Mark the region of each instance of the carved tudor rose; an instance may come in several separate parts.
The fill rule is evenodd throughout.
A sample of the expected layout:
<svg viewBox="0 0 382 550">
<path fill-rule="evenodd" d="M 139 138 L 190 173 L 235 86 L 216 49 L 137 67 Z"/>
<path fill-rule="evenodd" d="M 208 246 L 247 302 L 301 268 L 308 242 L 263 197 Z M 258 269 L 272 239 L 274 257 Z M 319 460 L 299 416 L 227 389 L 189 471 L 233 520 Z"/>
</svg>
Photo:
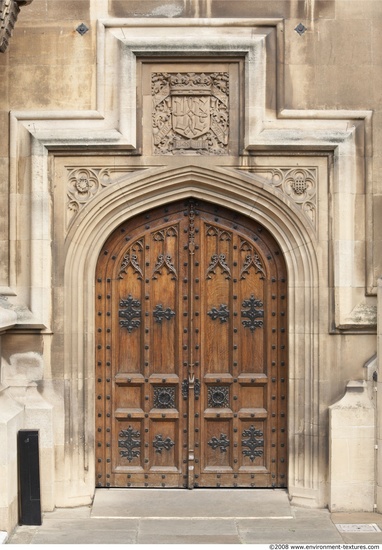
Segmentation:
<svg viewBox="0 0 382 550">
<path fill-rule="evenodd" d="M 229 111 L 229 76 L 227 72 L 205 73 L 190 73 L 152 73 L 152 84 L 153 110 L 152 118 L 154 147 L 154 154 L 208 154 L 219 155 L 228 153 Z"/>
</svg>

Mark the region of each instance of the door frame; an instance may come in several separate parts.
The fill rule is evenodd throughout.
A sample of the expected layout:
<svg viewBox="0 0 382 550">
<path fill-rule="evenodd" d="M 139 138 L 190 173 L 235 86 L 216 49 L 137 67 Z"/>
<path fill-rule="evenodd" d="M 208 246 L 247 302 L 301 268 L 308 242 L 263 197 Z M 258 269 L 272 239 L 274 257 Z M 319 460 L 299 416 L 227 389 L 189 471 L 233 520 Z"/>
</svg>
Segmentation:
<svg viewBox="0 0 382 550">
<path fill-rule="evenodd" d="M 111 234 L 104 245 L 98 260 L 95 286 L 96 362 L 96 487 L 227 487 L 286 487 L 287 455 L 287 384 L 288 378 L 286 264 L 271 234 L 252 219 L 204 201 L 191 199 L 173 202 L 131 218 Z M 155 315 L 159 296 L 171 314 L 166 321 Z M 219 323 L 210 310 L 225 302 L 226 316 Z M 163 343 L 162 337 L 166 342 L 175 339 L 165 360 L 156 353 Z M 248 312 L 240 309 L 254 306 L 255 301 L 260 319 L 242 320 Z M 210 395 L 223 390 L 225 397 L 224 404 L 216 403 Z M 170 264 L 166 267 L 157 260 L 171 249 Z M 154 396 L 162 391 L 172 405 L 165 406 Z M 118 321 L 118 314 L 125 316 L 126 310 L 138 319 Z M 158 436 L 162 442 L 167 436 L 170 447 L 158 447 Z M 257 263 L 252 267 L 247 263 L 256 251 Z M 208 346 L 208 332 L 213 334 L 214 347 Z M 221 264 L 214 263 L 215 253 L 223 259 Z M 206 347 L 213 355 L 207 358 Z M 137 255 L 130 261 L 133 249 Z M 224 434 L 224 446 L 219 445 Z"/>
<path fill-rule="evenodd" d="M 324 433 L 319 431 L 319 355 L 318 350 L 319 328 L 319 274 L 316 247 L 318 238 L 301 211 L 286 199 L 269 192 L 264 186 L 263 180 L 253 175 L 231 173 L 223 169 L 214 170 L 192 165 L 168 171 L 163 169 L 127 178 L 117 186 L 107 189 L 79 214 L 77 223 L 69 229 L 65 269 L 65 291 L 68 299 L 65 305 L 65 331 L 64 352 L 73 374 L 68 383 L 71 393 L 72 411 L 84 411 L 84 423 L 70 422 L 70 437 L 79 444 L 75 452 L 65 453 L 66 468 L 71 472 L 72 486 L 68 491 L 78 495 L 77 479 L 82 479 L 82 486 L 94 494 L 95 457 L 94 448 L 95 435 L 94 430 L 95 369 L 94 360 L 94 279 L 96 263 L 103 244 L 115 228 L 140 212 L 180 199 L 193 198 L 215 203 L 253 219 L 268 229 L 278 243 L 285 259 L 288 281 L 289 356 L 288 409 L 288 490 L 292 502 L 316 506 L 325 505 L 324 469 L 325 457 Z"/>
</svg>

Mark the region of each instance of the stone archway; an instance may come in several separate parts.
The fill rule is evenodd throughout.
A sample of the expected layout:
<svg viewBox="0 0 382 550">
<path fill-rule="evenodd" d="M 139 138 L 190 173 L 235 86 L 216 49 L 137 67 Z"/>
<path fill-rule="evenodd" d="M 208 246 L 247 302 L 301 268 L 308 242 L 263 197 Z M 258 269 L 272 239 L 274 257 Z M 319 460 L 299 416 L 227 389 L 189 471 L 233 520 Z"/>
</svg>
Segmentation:
<svg viewBox="0 0 382 550">
<path fill-rule="evenodd" d="M 72 410 L 84 415 L 84 424 L 71 422 L 66 454 L 67 468 L 71 472 L 72 486 L 67 486 L 66 495 L 78 494 L 78 478 L 87 493 L 94 493 L 94 398 L 95 394 L 94 363 L 94 276 L 97 260 L 103 244 L 111 233 L 124 221 L 146 210 L 172 201 L 190 197 L 211 202 L 233 210 L 257 221 L 273 235 L 285 259 L 288 275 L 289 310 L 288 317 L 290 371 L 289 376 L 289 391 L 290 395 L 288 437 L 289 463 L 288 473 L 290 498 L 296 502 L 303 502 L 315 506 L 323 505 L 325 497 L 320 488 L 323 476 L 320 470 L 318 400 L 318 312 L 315 306 L 318 302 L 318 275 L 314 235 L 299 212 L 288 202 L 268 193 L 261 182 L 254 184 L 254 179 L 192 166 L 129 179 L 128 184 L 119 184 L 118 188 L 109 189 L 79 214 L 78 221 L 69 231 L 65 273 L 65 290 L 69 298 L 66 311 L 65 354 L 70 375 Z"/>
</svg>

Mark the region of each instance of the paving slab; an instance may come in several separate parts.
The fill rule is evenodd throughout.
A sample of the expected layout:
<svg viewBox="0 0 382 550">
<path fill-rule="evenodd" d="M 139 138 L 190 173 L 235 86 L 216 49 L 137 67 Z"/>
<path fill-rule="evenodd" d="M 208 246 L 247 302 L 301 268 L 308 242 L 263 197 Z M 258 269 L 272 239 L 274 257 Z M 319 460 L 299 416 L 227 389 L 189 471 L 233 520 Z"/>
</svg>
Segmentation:
<svg viewBox="0 0 382 550">
<path fill-rule="evenodd" d="M 69 519 L 90 518 L 92 506 L 78 506 L 80 507 L 68 508 L 57 508 L 51 512 L 44 512 L 44 519 L 47 520 L 51 518 L 56 520 L 61 519 Z"/>
<path fill-rule="evenodd" d="M 382 514 L 360 514 L 331 513 L 326 509 L 308 509 L 290 505 L 286 491 L 280 490 L 232 490 L 218 489 L 191 491 L 166 489 L 162 490 L 107 489 L 97 490 L 93 506 L 57 510 L 43 514 L 43 524 L 39 526 L 18 526 L 8 539 L 5 544 L 275 544 L 326 544 L 382 544 L 382 533 L 343 533 L 337 529 L 336 524 L 376 524 L 382 526 Z"/>
<path fill-rule="evenodd" d="M 151 490 L 129 489 L 100 489 L 96 491 L 92 510 L 91 517 L 121 517 L 158 518 L 162 517 L 173 518 L 189 517 L 196 518 L 219 518 L 230 517 L 257 518 L 268 517 L 272 518 L 283 517 L 292 517 L 289 499 L 285 490 L 272 490 L 204 489 L 190 491 L 175 489 L 159 489 Z"/>
<path fill-rule="evenodd" d="M 334 532 L 333 529 L 312 531 L 308 526 L 306 529 L 279 529 L 276 531 L 272 530 L 255 530 L 247 532 L 243 531 L 239 531 L 239 535 L 241 543 L 248 544 L 289 544 L 296 543 L 305 544 L 310 543 L 314 544 L 318 543 L 323 544 L 341 544 L 343 540 L 340 535 Z"/>
<path fill-rule="evenodd" d="M 78 545 L 89 544 L 133 544 L 137 542 L 137 535 L 136 531 L 124 531 L 120 530 L 115 532 L 95 530 L 89 530 L 85 529 L 82 531 L 72 531 L 68 530 L 64 531 L 53 531 L 47 532 L 42 530 L 36 533 L 31 544 L 74 544 Z"/>
<path fill-rule="evenodd" d="M 139 520 L 125 518 L 122 520 L 110 518 L 88 518 L 87 520 L 81 519 L 47 519 L 44 517 L 42 526 L 39 530 L 39 532 L 60 531 L 65 531 L 69 530 L 74 531 L 82 531 L 86 529 L 90 531 L 95 530 L 107 530 L 110 532 L 121 530 L 125 531 L 128 530 L 137 530 Z"/>
<path fill-rule="evenodd" d="M 139 536 L 138 541 L 139 544 L 210 544 L 240 544 L 241 542 L 238 536 L 226 535 L 202 535 L 194 534 L 196 535 L 180 536 L 182 535 L 174 536 L 170 535 L 166 536 L 145 535 Z"/>
<path fill-rule="evenodd" d="M 139 525 L 139 534 L 165 536 L 172 535 L 176 536 L 181 535 L 189 536 L 197 534 L 210 536 L 221 535 L 237 535 L 237 529 L 235 519 L 226 518 L 216 519 L 207 518 L 203 519 L 197 519 L 191 518 L 174 520 L 170 519 L 161 518 L 159 519 L 141 519 Z"/>
</svg>

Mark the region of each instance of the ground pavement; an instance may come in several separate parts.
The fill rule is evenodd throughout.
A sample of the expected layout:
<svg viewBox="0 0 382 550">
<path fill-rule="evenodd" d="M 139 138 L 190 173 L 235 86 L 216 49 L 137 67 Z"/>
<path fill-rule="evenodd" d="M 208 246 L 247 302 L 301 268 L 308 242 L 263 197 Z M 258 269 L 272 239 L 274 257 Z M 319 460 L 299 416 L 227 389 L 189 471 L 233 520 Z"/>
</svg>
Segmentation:
<svg viewBox="0 0 382 550">
<path fill-rule="evenodd" d="M 275 550 L 283 550 L 281 544 L 329 544 L 339 549 L 339 544 L 382 545 L 382 515 L 370 513 L 347 514 L 343 513 L 330 514 L 326 509 L 310 509 L 291 506 L 284 490 L 277 490 L 203 489 L 192 491 L 165 489 L 161 490 L 119 489 L 98 489 L 96 493 L 93 505 L 70 509 L 60 509 L 44 514 L 42 526 L 18 526 L 8 538 L 7 544 L 202 544 L 276 544 Z"/>
</svg>

